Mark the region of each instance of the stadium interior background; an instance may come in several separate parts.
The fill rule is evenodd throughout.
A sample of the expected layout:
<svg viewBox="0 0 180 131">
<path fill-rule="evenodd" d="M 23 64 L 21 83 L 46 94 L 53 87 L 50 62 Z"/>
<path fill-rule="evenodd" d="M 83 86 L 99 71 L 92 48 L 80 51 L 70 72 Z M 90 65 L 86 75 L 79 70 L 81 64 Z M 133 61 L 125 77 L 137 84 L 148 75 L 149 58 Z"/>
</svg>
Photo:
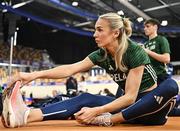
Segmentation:
<svg viewBox="0 0 180 131">
<path fill-rule="evenodd" d="M 0 85 L 3 89 L 6 87 L 9 74 L 14 74 L 20 71 L 24 71 L 28 72 L 51 68 L 63 64 L 67 64 L 79 61 L 86 57 L 88 54 L 97 49 L 97 46 L 92 36 L 94 29 L 94 23 L 98 16 L 99 15 L 108 12 L 117 12 L 121 15 L 130 18 L 133 23 L 133 33 L 131 38 L 139 43 L 143 44 L 147 39 L 143 31 L 143 20 L 150 18 L 155 18 L 161 20 L 159 21 L 167 20 L 168 24 L 161 27 L 159 33 L 167 37 L 169 41 L 171 50 L 171 62 L 168 69 L 170 74 L 177 80 L 180 81 L 180 57 L 179 53 L 180 49 L 180 4 L 179 0 L 156 0 L 143 2 L 143 0 L 75 0 L 8 0 L 1 0 L 0 5 Z M 78 91 L 88 92 L 96 94 L 105 94 L 104 89 L 107 88 L 114 94 L 116 93 L 117 86 L 107 74 L 104 70 L 98 67 L 95 67 L 88 71 L 80 73 L 73 76 L 78 82 Z M 67 93 L 65 84 L 67 79 L 52 80 L 44 79 L 42 80 L 37 80 L 22 88 L 22 91 L 26 98 L 42 98 L 53 97 L 54 90 L 58 94 L 65 94 Z M 10 56 L 12 37 L 17 45 L 13 45 L 12 63 L 10 68 Z M 77 1 L 79 3 L 72 4 Z M 18 37 L 14 37 L 16 33 Z M 36 88 L 36 90 L 32 90 L 32 88 Z M 8 71 L 12 68 L 11 72 Z"/>
</svg>

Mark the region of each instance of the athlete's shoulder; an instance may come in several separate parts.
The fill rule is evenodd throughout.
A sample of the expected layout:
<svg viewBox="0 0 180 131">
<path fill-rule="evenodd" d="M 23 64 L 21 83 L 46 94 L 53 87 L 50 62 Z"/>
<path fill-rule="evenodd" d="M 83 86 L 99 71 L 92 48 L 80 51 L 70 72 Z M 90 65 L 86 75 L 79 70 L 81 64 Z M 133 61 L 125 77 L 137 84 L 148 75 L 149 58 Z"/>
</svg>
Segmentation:
<svg viewBox="0 0 180 131">
<path fill-rule="evenodd" d="M 158 39 L 162 39 L 166 40 L 168 39 L 164 36 L 160 35 L 157 36 Z"/>
<path fill-rule="evenodd" d="M 96 64 L 97 64 L 98 61 L 102 59 L 103 59 L 105 52 L 106 51 L 102 49 L 100 48 L 96 50 L 90 54 L 88 56 L 93 63 Z"/>
<path fill-rule="evenodd" d="M 105 51 L 104 49 L 100 48 L 96 50 L 89 54 L 90 55 L 101 55 L 99 56 L 104 55 Z"/>
<path fill-rule="evenodd" d="M 139 45 L 138 44 L 138 43 L 134 41 L 129 39 L 128 42 L 128 49 L 127 50 L 131 52 L 135 51 L 136 52 L 138 50 L 143 50 L 143 48 Z"/>
<path fill-rule="evenodd" d="M 137 42 L 134 41 L 130 39 L 128 39 L 128 44 L 131 45 L 137 45 Z"/>
<path fill-rule="evenodd" d="M 169 43 L 168 39 L 164 36 L 158 35 L 158 37 L 156 41 L 160 44 L 163 45 L 169 45 Z"/>
<path fill-rule="evenodd" d="M 135 58 L 137 56 L 144 55 L 145 54 L 146 55 L 147 54 L 142 47 L 135 42 L 131 40 L 130 39 L 127 50 L 125 54 L 125 56 Z"/>
<path fill-rule="evenodd" d="M 144 65 L 150 63 L 150 62 L 149 58 L 147 54 L 142 47 L 135 42 L 133 41 L 129 41 L 128 49 L 127 50 L 124 56 L 124 60 L 126 64 L 127 66 L 128 64 L 129 69 L 131 69 L 137 67 L 141 65 Z"/>
</svg>

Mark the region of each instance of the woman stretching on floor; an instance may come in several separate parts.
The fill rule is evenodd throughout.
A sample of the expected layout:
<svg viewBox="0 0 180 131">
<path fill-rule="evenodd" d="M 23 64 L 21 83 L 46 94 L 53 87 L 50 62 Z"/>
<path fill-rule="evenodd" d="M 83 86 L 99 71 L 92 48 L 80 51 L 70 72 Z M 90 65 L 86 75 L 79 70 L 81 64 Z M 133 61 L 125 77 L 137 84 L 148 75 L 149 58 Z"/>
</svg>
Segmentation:
<svg viewBox="0 0 180 131">
<path fill-rule="evenodd" d="M 149 125 L 162 125 L 166 123 L 168 114 L 174 104 L 174 97 L 178 92 L 178 85 L 173 79 L 167 79 L 159 85 L 156 84 L 157 77 L 155 72 L 151 66 L 149 58 L 144 49 L 137 45 L 136 43 L 129 39 L 132 31 L 130 21 L 126 18 L 122 18 L 115 13 L 108 13 L 100 16 L 95 25 L 95 30 L 94 37 L 97 44 L 100 48 L 89 55 L 82 61 L 72 64 L 64 65 L 48 70 L 26 73 L 21 72 L 16 76 L 13 77 L 12 83 L 16 82 L 15 86 L 10 86 L 3 92 L 3 110 L 2 117 L 3 122 L 6 127 L 15 127 L 24 126 L 31 122 L 39 121 L 67 119 L 75 115 L 76 120 L 80 123 L 84 124 L 99 125 L 110 126 L 115 123 L 131 122 Z M 79 72 L 87 70 L 93 67 L 95 64 L 105 69 L 107 73 L 109 73 L 117 84 L 124 90 L 124 95 L 115 99 L 113 97 L 93 95 L 88 93 L 82 94 L 76 97 L 40 108 L 32 109 L 27 108 L 23 102 L 19 89 L 20 86 L 39 78 L 43 78 L 58 79 L 67 77 Z"/>
</svg>

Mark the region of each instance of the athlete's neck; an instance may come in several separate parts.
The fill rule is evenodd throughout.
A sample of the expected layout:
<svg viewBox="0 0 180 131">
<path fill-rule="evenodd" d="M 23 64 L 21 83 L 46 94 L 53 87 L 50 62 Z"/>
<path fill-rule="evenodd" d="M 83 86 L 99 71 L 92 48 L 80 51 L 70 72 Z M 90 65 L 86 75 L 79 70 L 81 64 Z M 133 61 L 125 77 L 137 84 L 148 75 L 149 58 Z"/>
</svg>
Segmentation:
<svg viewBox="0 0 180 131">
<path fill-rule="evenodd" d="M 153 39 L 153 38 L 157 37 L 158 34 L 156 32 L 150 35 L 149 36 L 149 40 Z"/>
<path fill-rule="evenodd" d="M 111 46 L 106 47 L 107 51 L 111 54 L 112 57 L 114 57 L 117 49 L 118 49 L 118 42 L 113 42 L 115 43 L 108 44 Z"/>
</svg>

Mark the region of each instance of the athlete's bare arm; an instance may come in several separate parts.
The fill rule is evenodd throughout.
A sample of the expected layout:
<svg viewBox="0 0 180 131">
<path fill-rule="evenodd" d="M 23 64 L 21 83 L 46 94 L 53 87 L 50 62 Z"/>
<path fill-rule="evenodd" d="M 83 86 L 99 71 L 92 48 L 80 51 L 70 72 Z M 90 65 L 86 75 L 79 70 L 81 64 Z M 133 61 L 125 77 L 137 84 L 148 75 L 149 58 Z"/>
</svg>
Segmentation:
<svg viewBox="0 0 180 131">
<path fill-rule="evenodd" d="M 90 57 L 86 57 L 85 59 L 79 62 L 72 64 L 62 65 L 51 69 L 40 71 L 30 72 L 32 73 L 21 72 L 11 78 L 10 83 L 9 82 L 8 87 L 12 87 L 10 86 L 16 82 L 16 81 L 21 80 L 23 85 L 28 83 L 34 80 L 39 78 L 56 79 L 64 78 L 72 75 L 78 72 L 85 71 L 89 69 L 93 66 L 94 66 L 94 65 L 90 59 L 88 58 Z"/>
</svg>

